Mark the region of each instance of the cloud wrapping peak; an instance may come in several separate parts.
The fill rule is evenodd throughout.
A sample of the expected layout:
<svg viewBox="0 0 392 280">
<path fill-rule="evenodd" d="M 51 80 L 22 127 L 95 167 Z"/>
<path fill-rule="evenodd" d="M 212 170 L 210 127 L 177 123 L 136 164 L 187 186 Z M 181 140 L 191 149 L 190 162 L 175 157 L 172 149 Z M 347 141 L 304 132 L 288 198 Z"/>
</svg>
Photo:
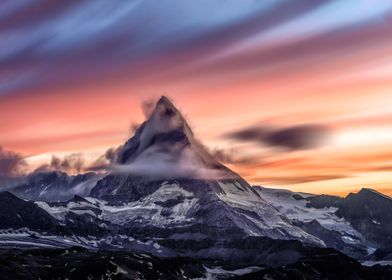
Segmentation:
<svg viewBox="0 0 392 280">
<path fill-rule="evenodd" d="M 172 152 L 161 152 L 162 147 L 152 146 L 147 151 L 131 161 L 123 164 L 115 164 L 111 166 L 111 172 L 117 174 L 123 174 L 146 177 L 152 180 L 164 180 L 183 178 L 189 178 L 205 180 L 218 179 L 228 179 L 233 176 L 226 171 L 221 169 L 209 167 L 199 161 L 195 151 L 189 147 L 182 148 L 179 154 L 176 146 Z"/>
<path fill-rule="evenodd" d="M 149 117 L 137 130 L 134 135 L 121 149 L 118 153 L 118 159 L 116 163 L 111 166 L 111 172 L 123 174 L 141 176 L 149 178 L 153 180 L 158 179 L 190 178 L 206 180 L 231 177 L 233 174 L 222 167 L 203 145 L 199 141 L 195 139 L 192 131 L 184 118 L 169 98 L 164 96 L 159 99 Z"/>
</svg>

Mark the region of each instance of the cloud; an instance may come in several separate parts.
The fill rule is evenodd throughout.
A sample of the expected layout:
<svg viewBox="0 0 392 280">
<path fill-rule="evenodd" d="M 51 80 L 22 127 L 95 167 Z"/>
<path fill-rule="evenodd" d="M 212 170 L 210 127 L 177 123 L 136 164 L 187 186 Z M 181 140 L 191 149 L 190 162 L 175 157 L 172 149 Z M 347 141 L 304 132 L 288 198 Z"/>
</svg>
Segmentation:
<svg viewBox="0 0 392 280">
<path fill-rule="evenodd" d="M 160 179 L 189 178 L 209 180 L 207 179 L 227 178 L 232 176 L 216 160 L 202 143 L 195 139 L 193 134 L 185 120 L 181 114 L 167 97 L 163 97 L 152 106 L 148 102 L 147 107 L 149 111 L 146 117 L 149 117 L 140 128 L 135 135 L 125 145 L 112 152 L 116 155 L 114 160 L 111 165 L 106 165 L 112 173 L 140 176 L 153 180 Z M 223 157 L 223 152 L 218 152 L 221 158 Z M 146 106 L 146 103 L 142 103 L 142 107 Z"/>
<path fill-rule="evenodd" d="M 0 176 L 18 176 L 24 174 L 26 170 L 27 164 L 23 156 L 20 154 L 12 151 L 6 150 L 1 146 L 0 147 Z"/>
<path fill-rule="evenodd" d="M 57 171 L 64 172 L 68 174 L 73 175 L 91 171 L 98 172 L 105 172 L 109 170 L 111 165 L 115 163 L 117 159 L 119 150 L 122 146 L 117 147 L 113 147 L 108 149 L 101 155 L 96 158 L 92 163 L 88 161 L 82 153 L 74 153 L 67 155 L 61 158 L 53 154 L 50 163 L 39 166 L 34 172 L 50 172 Z"/>
<path fill-rule="evenodd" d="M 330 129 L 328 127 L 321 125 L 299 125 L 283 128 L 275 128 L 260 126 L 256 126 L 232 132 L 225 135 L 225 137 L 238 141 L 253 142 L 272 147 L 282 148 L 288 150 L 303 150 L 315 148 L 323 144 L 329 134 Z"/>
<path fill-rule="evenodd" d="M 213 150 L 212 153 L 213 157 L 220 162 L 225 163 L 235 163 L 236 161 L 234 157 L 234 151 L 232 150 L 227 150 L 216 148 L 218 149 Z"/>
<path fill-rule="evenodd" d="M 106 150 L 104 154 L 99 157 L 91 164 L 85 167 L 86 172 L 87 171 L 105 171 L 109 170 L 111 165 L 115 164 L 118 158 L 119 153 L 122 147 L 123 146 L 120 146 L 116 147 L 112 147 Z"/>
<path fill-rule="evenodd" d="M 231 148 L 232 149 L 226 149 L 218 148 L 210 150 L 206 146 L 205 149 L 209 150 L 210 153 L 214 159 L 221 163 L 226 164 L 233 164 L 237 166 L 245 165 L 252 165 L 256 164 L 260 162 L 260 158 L 261 157 L 252 155 L 253 156 L 244 156 L 242 152 L 240 150 Z"/>
<path fill-rule="evenodd" d="M 92 163 L 88 161 L 82 153 L 74 153 L 67 155 L 61 158 L 53 154 L 50 163 L 39 166 L 34 172 L 48 172 L 57 171 L 64 172 L 68 174 L 73 175 L 91 171 L 100 172 L 107 172 L 116 161 L 118 156 L 118 153 L 122 146 L 118 147 L 113 147 L 108 149 L 101 155 L 96 158 Z"/>
<path fill-rule="evenodd" d="M 63 158 L 53 155 L 50 163 L 42 165 L 35 170 L 34 172 L 44 172 L 59 171 L 64 172 L 70 174 L 78 174 L 85 170 L 86 163 L 84 158 L 82 154 L 80 153 L 72 153 L 74 154 L 67 155 Z"/>
<path fill-rule="evenodd" d="M 172 146 L 173 150 L 169 152 L 166 151 L 162 152 L 162 147 L 158 146 L 153 146 L 131 161 L 123 164 L 117 163 L 111 166 L 112 173 L 143 176 L 152 180 L 163 179 L 168 179 L 189 178 L 205 180 L 216 179 L 230 179 L 234 174 L 229 174 L 226 170 L 219 167 L 220 166 L 211 167 L 201 161 L 197 152 L 193 148 L 186 147 L 179 152 L 178 145 L 182 145 L 178 143 L 173 145 Z"/>
</svg>

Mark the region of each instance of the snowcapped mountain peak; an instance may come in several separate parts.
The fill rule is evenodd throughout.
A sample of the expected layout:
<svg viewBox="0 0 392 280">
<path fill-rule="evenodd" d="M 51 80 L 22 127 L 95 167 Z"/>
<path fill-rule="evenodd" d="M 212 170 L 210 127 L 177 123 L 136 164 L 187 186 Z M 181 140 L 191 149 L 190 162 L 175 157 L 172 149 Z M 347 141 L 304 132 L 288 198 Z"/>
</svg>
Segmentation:
<svg viewBox="0 0 392 280">
<path fill-rule="evenodd" d="M 230 171 L 216 160 L 209 152 L 195 137 L 190 127 L 180 112 L 174 105 L 168 97 L 162 96 L 157 103 L 149 118 L 137 129 L 134 136 L 128 140 L 119 153 L 118 160 L 118 165 L 114 167 L 114 172 L 136 175 L 148 176 L 161 179 L 190 178 L 206 179 L 229 178 L 233 177 L 234 173 Z"/>
<path fill-rule="evenodd" d="M 167 96 L 162 96 L 156 104 L 156 106 L 150 118 L 147 122 L 147 125 L 152 127 L 158 133 L 163 132 L 167 132 L 176 130 L 181 131 L 188 137 L 186 138 L 192 138 L 193 134 L 189 126 L 180 112 L 174 105 Z"/>
<path fill-rule="evenodd" d="M 176 148 L 176 150 L 180 150 L 194 142 L 193 138 L 193 134 L 189 126 L 179 111 L 170 100 L 166 96 L 162 96 L 157 103 L 149 118 L 136 130 L 135 134 L 124 146 L 119 155 L 119 163 L 122 164 L 132 161 L 145 151 L 154 146 L 159 146 L 161 151 L 166 150 L 167 152 L 169 147 Z"/>
<path fill-rule="evenodd" d="M 386 199 L 391 200 L 391 198 L 373 189 L 369 188 L 363 188 L 355 195 L 357 195 L 365 197 L 375 197 L 382 198 Z"/>
<path fill-rule="evenodd" d="M 159 109 L 165 109 L 165 115 L 167 116 L 180 115 L 181 117 L 181 114 L 175 106 L 174 104 L 169 98 L 165 96 L 161 96 L 159 100 L 158 100 L 156 104 L 155 111 L 156 111 Z"/>
</svg>

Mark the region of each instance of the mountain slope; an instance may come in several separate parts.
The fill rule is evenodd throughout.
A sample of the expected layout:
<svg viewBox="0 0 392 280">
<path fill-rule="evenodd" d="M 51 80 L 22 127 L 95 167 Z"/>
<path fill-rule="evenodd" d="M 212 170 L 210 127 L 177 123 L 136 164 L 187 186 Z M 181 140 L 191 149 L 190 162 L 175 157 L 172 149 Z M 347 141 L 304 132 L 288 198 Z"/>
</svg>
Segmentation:
<svg viewBox="0 0 392 280">
<path fill-rule="evenodd" d="M 25 201 L 20 199 L 9 192 L 2 192 L 0 195 L 0 229 L 12 229 L 29 228 L 27 229 L 42 231 L 59 232 L 60 226 L 59 222 L 45 211 L 39 207 L 34 203 L 29 201 Z"/>
<path fill-rule="evenodd" d="M 303 229 L 307 232 L 323 240 L 328 247 L 332 247 L 342 252 L 358 259 L 365 259 L 377 249 L 385 250 L 390 252 L 390 244 L 389 240 L 392 233 L 391 228 L 392 220 L 389 214 L 392 210 L 392 199 L 375 191 L 368 189 L 363 189 L 356 194 L 350 194 L 344 198 L 334 196 L 297 193 L 286 190 L 272 189 L 261 187 L 255 187 L 262 197 L 268 200 L 281 214 L 286 216 L 290 221 Z"/>
<path fill-rule="evenodd" d="M 94 173 L 88 173 L 71 176 L 63 172 L 53 171 L 51 172 L 35 172 L 26 177 L 21 183 L 17 184 L 11 188 L 9 188 L 9 191 L 21 198 L 36 201 L 65 201 L 73 198 L 75 194 L 80 195 L 87 196 L 96 183 L 100 176 Z"/>
<path fill-rule="evenodd" d="M 378 247 L 387 248 L 392 251 L 392 199 L 384 195 L 373 190 L 364 188 L 356 194 L 350 194 L 336 203 L 336 207 L 338 207 L 337 215 L 349 221 L 355 229 L 362 233 L 367 239 L 379 245 Z"/>
<path fill-rule="evenodd" d="M 392 218 L 390 214 L 392 210 L 392 198 L 389 197 L 371 189 L 363 188 L 357 193 L 351 193 L 343 198 L 325 199 L 325 196 L 318 196 L 308 197 L 309 202 L 306 206 L 318 208 L 329 207 L 334 207 L 338 210 L 335 213 L 337 217 L 343 218 L 351 224 L 353 228 L 359 232 L 379 248 L 382 248 L 392 250 Z"/>
</svg>

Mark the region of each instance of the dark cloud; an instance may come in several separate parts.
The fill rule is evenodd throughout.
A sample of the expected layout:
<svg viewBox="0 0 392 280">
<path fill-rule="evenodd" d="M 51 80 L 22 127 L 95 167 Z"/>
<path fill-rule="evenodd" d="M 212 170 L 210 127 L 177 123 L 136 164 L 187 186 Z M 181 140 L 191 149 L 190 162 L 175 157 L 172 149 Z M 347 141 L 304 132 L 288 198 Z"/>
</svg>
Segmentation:
<svg viewBox="0 0 392 280">
<path fill-rule="evenodd" d="M 264 142 L 271 146 L 277 146 L 287 148 L 293 150 L 310 149 L 319 146 L 323 141 L 328 134 L 329 129 L 324 126 L 316 125 L 305 125 L 299 126 L 291 127 L 271 132 L 264 137 Z"/>
<path fill-rule="evenodd" d="M 251 127 L 249 128 L 248 128 L 226 134 L 227 137 L 230 138 L 237 140 L 244 141 L 261 141 L 263 137 L 264 137 L 266 133 L 265 128 L 259 127 Z"/>
<path fill-rule="evenodd" d="M 264 145 L 292 150 L 302 150 L 314 148 L 319 146 L 322 144 L 329 134 L 329 128 L 322 125 L 300 125 L 284 128 L 274 128 L 259 126 L 252 127 L 230 133 L 225 135 L 228 138 L 240 141 L 255 142 Z"/>
<path fill-rule="evenodd" d="M 235 149 L 227 149 L 215 148 L 217 149 L 210 150 L 211 155 L 218 161 L 224 164 L 246 165 L 252 165 L 258 163 L 259 163 L 260 158 L 259 157 L 249 156 L 243 156 L 241 152 Z M 206 149 L 209 150 L 208 147 L 205 146 Z"/>
<path fill-rule="evenodd" d="M 11 151 L 5 150 L 1 145 L 0 147 L 0 176 L 17 176 L 23 174 L 27 165 L 24 158 L 21 154 Z"/>
<path fill-rule="evenodd" d="M 234 157 L 234 151 L 232 150 L 228 151 L 223 149 L 216 149 L 212 151 L 211 152 L 211 153 L 216 160 L 222 163 L 233 163 L 236 161 Z"/>
<path fill-rule="evenodd" d="M 90 165 L 85 168 L 88 171 L 106 171 L 110 169 L 110 166 L 117 162 L 118 156 L 119 153 L 122 147 L 123 146 L 118 146 L 120 147 L 114 147 L 107 149 L 103 155 L 102 155 Z"/>
</svg>

